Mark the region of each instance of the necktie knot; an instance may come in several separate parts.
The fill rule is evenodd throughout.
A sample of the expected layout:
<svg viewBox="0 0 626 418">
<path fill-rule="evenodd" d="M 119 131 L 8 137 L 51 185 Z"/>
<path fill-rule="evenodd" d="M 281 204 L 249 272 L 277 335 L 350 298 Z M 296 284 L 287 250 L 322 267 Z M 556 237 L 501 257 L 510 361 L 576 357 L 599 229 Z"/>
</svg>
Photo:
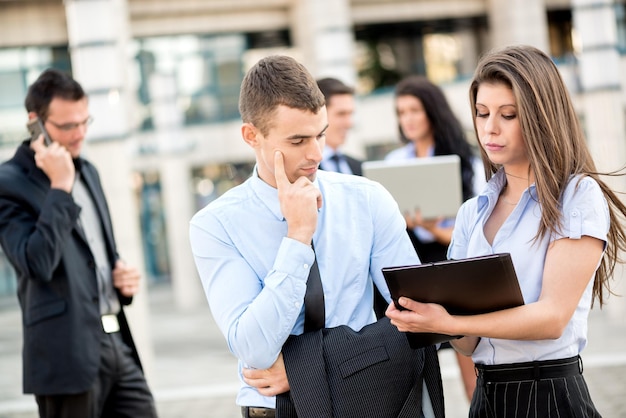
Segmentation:
<svg viewBox="0 0 626 418">
<path fill-rule="evenodd" d="M 332 160 L 335 165 L 336 169 L 336 171 L 340 173 L 342 172 L 341 161 L 343 158 L 340 154 L 336 153 L 330 157 L 331 162 Z"/>
</svg>

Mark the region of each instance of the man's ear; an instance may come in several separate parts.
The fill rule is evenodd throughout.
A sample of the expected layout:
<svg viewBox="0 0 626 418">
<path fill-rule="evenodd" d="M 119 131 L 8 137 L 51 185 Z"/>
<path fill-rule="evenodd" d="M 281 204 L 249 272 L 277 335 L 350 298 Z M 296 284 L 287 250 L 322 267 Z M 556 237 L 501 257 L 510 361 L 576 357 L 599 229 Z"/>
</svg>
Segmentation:
<svg viewBox="0 0 626 418">
<path fill-rule="evenodd" d="M 253 124 L 249 123 L 244 123 L 241 128 L 242 137 L 247 144 L 253 148 L 256 148 L 259 144 L 259 140 L 260 134 L 257 129 Z"/>
</svg>

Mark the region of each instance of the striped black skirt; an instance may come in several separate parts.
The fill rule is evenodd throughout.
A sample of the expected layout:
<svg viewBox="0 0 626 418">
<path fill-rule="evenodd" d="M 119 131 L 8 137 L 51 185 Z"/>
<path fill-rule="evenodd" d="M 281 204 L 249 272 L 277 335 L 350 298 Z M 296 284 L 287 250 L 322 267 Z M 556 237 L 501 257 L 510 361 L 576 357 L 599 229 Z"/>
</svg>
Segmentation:
<svg viewBox="0 0 626 418">
<path fill-rule="evenodd" d="M 580 418 L 601 417 L 591 399 L 587 385 L 582 374 L 582 360 L 577 356 L 566 359 L 488 366 L 477 364 L 476 369 L 478 378 L 476 388 L 470 407 L 469 418 Z"/>
</svg>

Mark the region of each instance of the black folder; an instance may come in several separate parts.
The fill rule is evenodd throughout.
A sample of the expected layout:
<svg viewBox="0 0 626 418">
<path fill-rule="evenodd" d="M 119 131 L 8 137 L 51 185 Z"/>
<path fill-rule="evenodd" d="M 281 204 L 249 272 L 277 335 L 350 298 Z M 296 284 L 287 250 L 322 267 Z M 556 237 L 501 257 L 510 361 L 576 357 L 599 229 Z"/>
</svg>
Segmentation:
<svg viewBox="0 0 626 418">
<path fill-rule="evenodd" d="M 400 297 L 404 296 L 420 302 L 441 304 L 451 315 L 465 315 L 486 313 L 523 305 L 524 301 L 509 252 L 496 254 L 456 260 L 448 260 L 409 266 L 387 267 L 382 270 L 393 300 L 398 309 L 404 309 L 397 302 Z M 444 334 L 426 333 L 406 333 L 411 347 L 418 348 L 451 340 L 458 337 Z"/>
</svg>

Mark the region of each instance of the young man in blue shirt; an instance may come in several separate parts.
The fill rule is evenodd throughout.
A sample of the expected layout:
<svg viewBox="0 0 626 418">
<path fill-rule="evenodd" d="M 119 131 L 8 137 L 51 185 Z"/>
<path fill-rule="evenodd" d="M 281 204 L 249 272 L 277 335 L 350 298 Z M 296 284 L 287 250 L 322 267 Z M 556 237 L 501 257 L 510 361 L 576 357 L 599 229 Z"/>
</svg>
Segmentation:
<svg viewBox="0 0 626 418">
<path fill-rule="evenodd" d="M 239 360 L 239 372 L 242 386 L 236 399 L 244 417 L 276 416 L 276 396 L 291 390 L 281 352 L 290 335 L 302 335 L 304 328 L 304 302 L 309 272 L 317 256 L 324 296 L 325 328 L 347 326 L 356 331 L 376 321 L 372 300 L 375 284 L 389 301 L 390 297 L 381 270 L 384 266 L 414 264 L 419 260 L 405 231 L 406 225 L 395 201 L 381 185 L 363 178 L 318 170 L 328 125 L 324 98 L 312 77 L 302 65 L 287 56 L 270 56 L 258 62 L 244 78 L 240 93 L 241 131 L 243 139 L 255 152 L 256 164 L 253 174 L 245 183 L 230 190 L 196 214 L 190 223 L 190 237 L 193 254 L 212 313 L 232 352 Z"/>
</svg>

